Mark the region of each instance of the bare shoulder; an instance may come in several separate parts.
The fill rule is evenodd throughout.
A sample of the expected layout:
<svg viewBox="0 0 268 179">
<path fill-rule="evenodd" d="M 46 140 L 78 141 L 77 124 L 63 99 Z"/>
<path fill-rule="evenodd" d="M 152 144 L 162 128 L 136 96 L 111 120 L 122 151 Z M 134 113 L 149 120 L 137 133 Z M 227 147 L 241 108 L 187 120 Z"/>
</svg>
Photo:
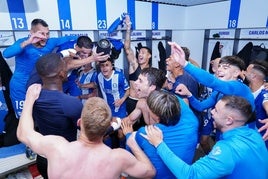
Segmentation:
<svg viewBox="0 0 268 179">
<path fill-rule="evenodd" d="M 127 166 L 129 164 L 133 162 L 133 160 L 134 158 L 136 162 L 136 159 L 130 152 L 125 149 L 119 148 L 115 148 L 117 149 L 114 149 L 111 151 L 111 155 L 109 156 L 113 156 L 111 158 L 117 162 L 121 162 L 120 163 Z"/>
<path fill-rule="evenodd" d="M 123 159 L 129 156 L 130 155 L 132 155 L 130 152 L 124 149 L 120 148 L 115 148 L 117 149 L 112 149 L 111 151 L 112 155 L 110 156 L 114 156 L 112 157 L 119 159 L 117 158 L 122 159 Z"/>
<path fill-rule="evenodd" d="M 42 140 L 41 139 L 36 149 L 36 151 L 38 154 L 46 156 L 47 158 L 52 157 L 53 157 L 54 154 L 58 155 L 58 153 L 62 153 L 68 148 L 70 144 L 67 140 L 60 136 L 48 135 L 49 136 L 44 136 Z"/>
</svg>

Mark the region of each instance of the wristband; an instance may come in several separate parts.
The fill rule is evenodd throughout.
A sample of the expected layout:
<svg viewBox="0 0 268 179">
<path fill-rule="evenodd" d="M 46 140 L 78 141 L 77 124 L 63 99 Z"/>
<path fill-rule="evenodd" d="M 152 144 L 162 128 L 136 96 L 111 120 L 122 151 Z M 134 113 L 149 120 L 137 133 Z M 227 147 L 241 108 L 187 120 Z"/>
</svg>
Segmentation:
<svg viewBox="0 0 268 179">
<path fill-rule="evenodd" d="M 69 57 L 70 56 L 70 52 L 76 54 L 76 50 L 74 49 L 65 49 L 67 50 L 63 50 L 59 53 L 61 53 L 63 57 Z"/>
<path fill-rule="evenodd" d="M 121 119 L 118 117 L 116 118 L 117 122 L 112 122 L 111 125 L 113 127 L 114 131 L 119 129 L 121 126 Z"/>
<path fill-rule="evenodd" d="M 186 61 L 183 67 L 186 67 L 187 66 L 189 62 L 187 61 Z"/>
</svg>

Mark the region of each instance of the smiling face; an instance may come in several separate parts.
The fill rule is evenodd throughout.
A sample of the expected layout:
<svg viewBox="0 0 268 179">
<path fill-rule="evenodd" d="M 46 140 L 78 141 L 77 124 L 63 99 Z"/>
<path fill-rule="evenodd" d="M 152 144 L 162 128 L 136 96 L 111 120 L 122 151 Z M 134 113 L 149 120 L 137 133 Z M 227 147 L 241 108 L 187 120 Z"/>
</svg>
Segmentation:
<svg viewBox="0 0 268 179">
<path fill-rule="evenodd" d="M 49 28 L 48 27 L 44 27 L 42 24 L 38 24 L 36 25 L 32 28 L 31 33 L 34 33 L 39 31 L 40 33 L 43 37 L 40 41 L 37 42 L 37 46 L 45 47 L 43 46 L 45 46 L 50 35 L 49 30 Z"/>
<path fill-rule="evenodd" d="M 236 66 L 225 63 L 220 63 L 217 70 L 217 77 L 222 80 L 227 81 L 233 80 L 237 80 L 237 79 L 241 72 L 239 68 Z"/>
<path fill-rule="evenodd" d="M 101 72 L 105 78 L 110 78 L 113 72 L 113 66 L 111 61 L 107 60 L 107 61 L 100 63 L 100 68 Z"/>
<path fill-rule="evenodd" d="M 214 127 L 220 130 L 224 127 L 225 119 L 227 117 L 225 111 L 224 112 L 224 107 L 225 103 L 224 102 L 220 100 L 220 101 L 216 103 L 215 108 L 211 111 L 212 117 L 214 120 Z"/>
<path fill-rule="evenodd" d="M 175 59 L 171 56 L 167 58 L 166 61 L 166 70 L 172 73 L 174 71 L 175 71 L 176 68 L 180 67 L 180 65 L 177 61 L 176 63 Z"/>
<path fill-rule="evenodd" d="M 148 65 L 151 57 L 151 55 L 148 50 L 149 49 L 144 48 L 141 48 L 139 51 L 138 57 L 138 61 L 139 65 L 145 65 L 146 67 L 147 63 Z"/>
<path fill-rule="evenodd" d="M 86 58 L 90 56 L 91 56 L 92 52 L 92 49 L 90 49 L 83 47 L 81 48 L 76 45 L 75 48 L 76 52 L 77 50 L 77 55 L 82 59 Z"/>
<path fill-rule="evenodd" d="M 223 96 L 216 104 L 215 107 L 211 112 L 214 122 L 215 127 L 221 131 L 222 132 L 224 132 L 231 129 L 245 125 L 246 122 L 250 119 L 256 116 L 253 113 L 251 105 L 245 98 L 237 96 L 231 96 L 225 95 L 227 96 Z"/>
</svg>

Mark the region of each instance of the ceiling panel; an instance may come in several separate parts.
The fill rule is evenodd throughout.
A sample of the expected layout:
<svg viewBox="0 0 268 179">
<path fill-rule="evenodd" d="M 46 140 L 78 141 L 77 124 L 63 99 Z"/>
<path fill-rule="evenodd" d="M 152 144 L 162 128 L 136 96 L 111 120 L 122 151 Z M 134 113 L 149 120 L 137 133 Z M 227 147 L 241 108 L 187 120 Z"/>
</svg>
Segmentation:
<svg viewBox="0 0 268 179">
<path fill-rule="evenodd" d="M 137 0 L 135 1 L 140 1 L 157 2 L 162 4 L 166 4 L 180 6 L 193 6 L 205 4 L 221 2 L 226 1 L 230 1 L 228 0 Z"/>
</svg>

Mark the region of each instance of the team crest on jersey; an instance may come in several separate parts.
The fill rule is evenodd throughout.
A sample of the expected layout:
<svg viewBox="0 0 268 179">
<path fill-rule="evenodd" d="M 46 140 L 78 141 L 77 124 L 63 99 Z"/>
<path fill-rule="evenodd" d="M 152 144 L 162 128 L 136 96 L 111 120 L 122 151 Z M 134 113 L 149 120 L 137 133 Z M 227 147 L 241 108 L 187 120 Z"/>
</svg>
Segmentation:
<svg viewBox="0 0 268 179">
<path fill-rule="evenodd" d="M 219 146 L 215 147 L 211 152 L 211 154 L 215 156 L 216 155 L 220 155 L 221 154 L 221 150 Z"/>
<path fill-rule="evenodd" d="M 118 84 L 116 83 L 114 83 L 112 84 L 113 88 L 118 88 Z"/>
<path fill-rule="evenodd" d="M 268 93 L 264 93 L 266 94 L 263 94 L 264 100 L 268 100 Z"/>
</svg>

